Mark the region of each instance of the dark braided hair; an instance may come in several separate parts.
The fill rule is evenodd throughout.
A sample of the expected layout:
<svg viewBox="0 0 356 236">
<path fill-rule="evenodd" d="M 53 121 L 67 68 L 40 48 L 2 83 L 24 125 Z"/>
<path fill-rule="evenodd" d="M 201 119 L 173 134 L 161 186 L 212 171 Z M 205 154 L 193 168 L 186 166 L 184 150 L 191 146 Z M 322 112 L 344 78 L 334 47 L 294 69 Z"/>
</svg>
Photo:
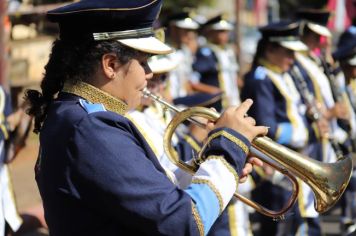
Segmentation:
<svg viewBox="0 0 356 236">
<path fill-rule="evenodd" d="M 266 49 L 267 51 L 267 46 L 274 48 L 282 47 L 276 42 L 271 42 L 267 39 L 263 38 L 261 38 L 258 42 L 255 55 L 254 56 L 252 64 L 252 68 L 257 68 L 255 67 L 259 66 L 259 59 L 265 57 Z"/>
<path fill-rule="evenodd" d="M 34 90 L 26 90 L 25 99 L 29 104 L 30 106 L 27 111 L 29 115 L 34 116 L 35 121 L 34 128 L 35 133 L 41 132 L 40 131 L 50 105 L 57 95 L 62 89 L 65 81 L 69 81 L 74 84 L 79 81 L 88 82 L 96 72 L 100 65 L 102 56 L 107 53 L 115 53 L 117 56 L 120 63 L 125 64 L 131 59 L 138 56 L 139 52 L 125 46 L 116 41 L 93 41 L 75 42 L 56 40 L 53 45 L 49 60 L 45 68 L 44 78 L 41 83 L 41 92 Z"/>
</svg>

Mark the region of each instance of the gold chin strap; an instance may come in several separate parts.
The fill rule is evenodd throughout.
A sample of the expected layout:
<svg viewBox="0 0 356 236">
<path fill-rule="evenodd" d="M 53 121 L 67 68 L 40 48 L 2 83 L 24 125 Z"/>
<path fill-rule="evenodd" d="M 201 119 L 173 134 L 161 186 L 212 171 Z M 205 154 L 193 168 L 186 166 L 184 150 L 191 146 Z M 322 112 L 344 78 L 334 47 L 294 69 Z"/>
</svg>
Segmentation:
<svg viewBox="0 0 356 236">
<path fill-rule="evenodd" d="M 121 115 L 125 115 L 126 111 L 127 113 L 128 108 L 127 104 L 120 100 L 121 99 L 116 98 L 109 94 L 87 83 L 83 82 L 78 82 L 74 84 L 67 82 L 65 82 L 62 91 L 65 92 L 73 94 L 81 97 L 92 103 L 98 103 L 103 104 L 106 109 Z"/>
</svg>

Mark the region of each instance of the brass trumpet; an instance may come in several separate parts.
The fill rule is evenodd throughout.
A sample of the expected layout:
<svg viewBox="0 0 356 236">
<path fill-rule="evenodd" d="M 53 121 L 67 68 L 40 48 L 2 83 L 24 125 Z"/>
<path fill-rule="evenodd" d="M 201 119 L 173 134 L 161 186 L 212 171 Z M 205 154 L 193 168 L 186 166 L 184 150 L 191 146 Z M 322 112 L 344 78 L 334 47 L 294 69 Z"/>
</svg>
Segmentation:
<svg viewBox="0 0 356 236">
<path fill-rule="evenodd" d="M 237 193 L 233 195 L 260 213 L 278 219 L 284 219 L 285 213 L 292 207 L 296 200 L 299 190 L 296 178 L 297 177 L 310 186 L 313 191 L 315 199 L 315 208 L 317 212 L 322 213 L 330 209 L 341 197 L 349 182 L 352 174 L 352 158 L 342 156 L 334 163 L 323 163 L 307 157 L 273 141 L 267 137 L 257 137 L 252 142 L 250 153 L 259 158 L 286 176 L 292 181 L 293 187 L 293 191 L 291 196 L 285 207 L 279 211 L 273 211 L 268 209 Z M 194 174 L 198 168 L 197 164 L 190 165 L 180 160 L 172 145 L 171 140 L 176 128 L 184 121 L 188 120 L 202 127 L 206 126 L 191 117 L 203 117 L 215 122 L 220 116 L 220 114 L 210 109 L 202 107 L 196 107 L 188 108 L 182 111 L 145 89 L 142 94 L 160 103 L 169 109 L 177 113 L 168 125 L 165 132 L 164 139 L 164 148 L 169 158 L 174 164 L 188 172 Z M 198 153 L 198 157 L 195 163 L 201 163 L 202 159 Z"/>
</svg>

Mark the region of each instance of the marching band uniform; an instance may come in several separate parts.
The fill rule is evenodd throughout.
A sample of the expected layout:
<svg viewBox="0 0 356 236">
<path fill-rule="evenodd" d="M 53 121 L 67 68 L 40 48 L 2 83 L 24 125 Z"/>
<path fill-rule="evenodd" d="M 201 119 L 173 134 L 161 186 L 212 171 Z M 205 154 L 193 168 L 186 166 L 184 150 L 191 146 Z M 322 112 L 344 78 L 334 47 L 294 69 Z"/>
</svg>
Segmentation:
<svg viewBox="0 0 356 236">
<path fill-rule="evenodd" d="M 268 136 L 275 140 L 279 143 L 290 147 L 294 149 L 300 149 L 304 147 L 308 139 L 308 128 L 305 121 L 305 106 L 302 104 L 300 96 L 289 74 L 284 72 L 278 67 L 273 65 L 263 58 L 259 58 L 258 63 L 245 77 L 245 86 L 242 93 L 242 98 L 253 98 L 254 104 L 248 114 L 255 118 L 258 124 L 266 124 L 269 128 Z M 269 25 L 260 29 L 264 39 L 274 42 L 279 42 L 284 47 L 291 50 L 300 50 L 306 48 L 299 40 L 295 34 L 298 29 L 298 24 L 281 22 Z M 289 39 L 293 37 L 295 40 Z M 290 44 L 282 44 L 285 42 Z"/>
<path fill-rule="evenodd" d="M 334 59 L 339 62 L 341 69 L 338 75 L 339 81 L 342 81 L 341 88 L 343 88 L 344 93 L 350 115 L 350 127 L 351 131 L 349 133 L 355 146 L 356 132 L 356 105 L 355 101 L 356 95 L 356 91 L 352 87 L 356 76 L 354 71 L 356 66 L 356 26 L 350 26 L 339 38 L 337 49 L 333 54 Z M 348 187 L 343 195 L 341 200 L 342 206 L 342 214 L 341 227 L 343 235 L 353 235 L 356 231 L 356 171 L 354 166 L 354 171 L 350 181 Z M 353 145 L 353 155 L 355 155 L 356 149 Z"/>
<path fill-rule="evenodd" d="M 324 104 L 327 109 L 332 108 L 335 104 L 335 98 L 336 94 L 333 94 L 333 90 L 331 86 L 335 86 L 338 84 L 332 85 L 328 66 L 326 62 L 326 58 L 322 58 L 322 54 L 318 56 L 315 51 L 317 49 L 321 50 L 321 48 L 309 48 L 308 54 L 297 54 L 296 59 L 306 72 L 307 75 L 312 81 L 315 91 L 316 98 L 320 104 Z M 322 37 L 331 38 L 331 33 L 327 27 L 327 24 L 330 13 L 325 10 L 309 9 L 302 9 L 297 12 L 297 18 L 301 21 L 302 31 L 302 40 L 309 46 L 307 37 L 306 39 L 307 34 L 313 34 Z M 330 128 L 332 136 L 338 143 L 347 146 L 348 144 L 348 137 L 346 132 L 340 127 L 336 118 L 332 118 L 330 121 Z M 337 159 L 333 149 L 341 149 L 338 147 L 332 147 L 329 145 L 324 145 L 324 155 L 323 160 L 326 162 L 333 162 Z"/>
<path fill-rule="evenodd" d="M 196 213 L 189 193 L 193 194 L 195 188 L 193 182 L 198 180 L 194 177 L 191 185 L 184 191 L 179 189 L 172 184 L 151 148 L 136 126 L 123 116 L 124 112 L 123 105 L 120 101 L 107 98 L 102 100 L 105 95 L 95 91 L 97 95 L 92 102 L 100 100 L 102 102 L 91 105 L 86 96 L 88 90 L 91 95 L 94 88 L 86 84 L 80 84 L 79 87 L 68 86 L 53 104 L 47 119 L 50 123 L 45 124 L 41 133 L 41 146 L 40 155 L 38 160 L 36 177 L 44 203 L 44 207 L 51 210 L 46 215 L 47 222 L 54 235 L 71 234 L 77 232 L 84 232 L 88 235 L 111 234 L 120 232 L 124 234 L 143 233 L 148 235 L 172 232 L 176 235 L 180 235 L 189 232 L 194 235 L 198 234 Z M 216 141 L 221 142 L 227 142 L 227 152 L 242 155 L 243 151 L 220 136 Z M 204 218 L 203 213 L 198 213 L 204 222 L 202 232 L 208 232 L 214 218 Z M 89 204 L 95 209 L 96 215 L 83 208 L 82 204 Z M 139 217 L 142 227 L 137 228 L 137 222 L 131 217 L 133 213 Z M 107 225 L 104 232 L 97 231 L 96 227 L 103 224 Z M 56 147 L 49 145 L 47 140 L 55 140 Z M 167 214 L 171 215 L 170 220 L 160 220 Z M 64 209 L 57 204 L 65 202 L 68 207 Z M 67 162 L 76 167 L 68 171 Z M 209 151 L 216 148 L 213 139 Z M 212 208 L 214 200 L 210 200 L 208 208 Z M 118 220 L 110 223 L 110 217 Z M 94 166 L 102 171 L 93 171 Z M 98 205 L 94 203 L 102 201 L 103 205 Z M 115 104 L 119 107 L 110 107 L 110 104 Z M 203 203 L 196 199 L 196 205 Z M 57 118 L 56 113 L 64 114 Z M 223 133 L 231 131 L 223 130 L 218 130 Z M 160 186 L 154 190 L 151 186 Z M 62 125 L 54 127 L 53 123 Z M 105 137 L 104 143 L 100 137 Z M 102 143 L 102 148 L 96 145 Z M 60 219 L 63 225 L 57 223 Z M 79 200 L 84 203 L 78 205 Z M 56 166 L 55 170 L 49 167 Z M 54 181 L 49 183 L 48 178 Z M 106 194 L 101 194 L 104 189 Z M 66 146 L 66 140 L 70 141 Z M 148 198 L 144 196 L 153 196 Z"/>
<path fill-rule="evenodd" d="M 317 102 L 324 105 L 328 109 L 332 108 L 335 104 L 334 98 L 336 94 L 334 94 L 331 86 L 337 86 L 330 84 L 333 82 L 330 74 L 324 59 L 316 55 L 314 51 L 316 45 L 312 43 L 309 35 L 315 35 L 330 38 L 331 34 L 326 25 L 328 20 L 329 14 L 327 11 L 319 10 L 306 9 L 298 12 L 298 18 L 301 20 L 304 27 L 301 31 L 303 32 L 302 39 L 308 46 L 311 45 L 307 54 L 301 54 L 303 53 L 296 54 L 296 58 L 297 66 L 302 73 L 305 81 L 312 86 L 308 86 L 309 90 L 314 96 Z M 322 151 L 322 161 L 327 162 L 335 162 L 338 155 L 342 155 L 342 151 L 339 144 L 348 145 L 348 135 L 340 126 L 336 118 L 333 118 L 329 121 L 331 134 L 334 140 L 329 141 L 325 139 L 321 139 Z M 300 211 L 307 216 L 313 215 L 308 211 Z M 344 96 L 342 102 L 346 101 Z M 303 208 L 307 208 L 306 203 Z M 301 204 L 299 209 L 303 209 Z M 306 201 L 307 204 L 310 201 Z"/>
<path fill-rule="evenodd" d="M 324 102 L 321 90 L 318 83 L 315 81 L 319 80 L 326 79 L 324 75 L 315 64 L 301 53 L 296 53 L 296 60 L 294 68 L 300 72 L 299 76 L 302 76 L 299 79 L 303 80 L 307 84 L 306 89 L 308 93 L 312 95 L 313 102 L 318 102 L 322 105 Z M 334 162 L 337 158 L 336 154 L 330 141 L 325 138 L 321 138 L 319 131 L 315 125 L 315 120 L 310 117 L 309 121 L 313 129 L 310 130 L 310 138 L 307 149 L 305 150 L 304 154 L 319 161 L 328 162 Z M 314 208 L 314 195 L 309 186 L 308 186 L 302 181 L 300 194 L 298 200 L 299 213 L 303 219 L 304 218 L 308 220 L 308 235 L 316 235 L 320 234 L 318 214 Z M 295 83 L 298 83 L 296 78 L 292 77 L 295 79 Z M 317 231 L 312 231 L 314 227 Z M 323 84 L 327 87 L 328 83 Z M 311 105 L 318 106 L 315 104 L 309 104 Z"/>
<path fill-rule="evenodd" d="M 314 62 L 307 57 L 301 53 L 296 53 L 296 66 L 301 73 L 304 77 L 304 79 L 309 86 L 308 87 L 310 92 L 314 95 L 317 102 L 324 105 L 329 108 L 333 107 L 335 103 L 333 99 L 329 83 L 325 75 Z M 334 150 L 329 141 L 323 139 L 322 143 L 323 147 L 322 157 L 321 161 L 328 162 L 328 163 L 335 162 L 337 158 Z M 338 135 L 337 136 L 345 142 L 347 138 L 347 134 L 337 125 L 337 121 L 333 118 L 330 122 L 330 128 L 334 136 Z"/>
<path fill-rule="evenodd" d="M 252 228 L 250 223 L 249 214 L 250 209 L 246 204 L 234 197 L 230 202 L 226 209 L 217 220 L 212 227 L 208 235 L 211 236 L 231 236 L 235 235 L 244 236 L 248 236 L 252 235 Z M 194 132 L 189 132 L 181 136 L 176 147 L 180 157 L 185 161 L 191 161 L 192 157 L 192 152 L 194 156 L 200 151 L 203 145 L 202 141 L 197 139 L 193 133 Z M 176 101 L 177 104 L 192 107 L 216 107 L 218 101 L 222 99 L 221 93 L 214 95 L 197 93 L 195 94 L 189 95 Z M 250 175 L 248 179 L 245 183 L 239 185 L 237 192 L 242 195 L 247 196 L 254 187 L 254 183 Z"/>
<path fill-rule="evenodd" d="M 224 108 L 240 104 L 240 95 L 237 82 L 238 78 L 238 72 L 239 68 L 234 50 L 230 45 L 223 45 L 209 40 L 209 35 L 219 31 L 225 31 L 230 32 L 234 28 L 232 24 L 223 19 L 222 15 L 219 15 L 207 21 L 202 27 L 206 32 L 208 41 L 207 45 L 200 47 L 196 55 L 196 59 L 193 65 L 193 70 L 199 73 L 199 82 L 203 84 L 209 85 L 220 89 L 223 93 L 222 107 Z"/>
<path fill-rule="evenodd" d="M 356 114 L 355 116 L 356 108 L 356 86 L 355 79 L 351 78 L 346 79 L 344 74 L 341 69 L 340 69 L 337 77 L 344 97 L 350 114 L 350 128 L 352 130 L 348 133 L 351 135 L 351 139 L 356 139 Z M 339 61 L 345 63 L 351 67 L 355 66 L 356 60 L 352 57 L 356 49 L 356 26 L 350 26 L 340 37 L 338 44 L 338 48 L 333 54 L 334 59 Z M 356 152 L 356 150 L 352 151 Z"/>
<path fill-rule="evenodd" d="M 5 142 L 9 135 L 9 130 L 7 125 L 6 118 L 11 113 L 11 109 L 10 96 L 7 95 L 0 85 L 0 235 L 5 235 L 5 224 L 7 223 L 15 233 L 20 227 L 22 223 L 22 220 L 18 214 L 16 207 L 16 204 L 14 196 L 8 167 L 4 162 L 6 153 L 5 146 Z"/>
<path fill-rule="evenodd" d="M 255 101 L 248 114 L 256 119 L 256 123 L 265 125 L 270 127 L 268 135 L 279 143 L 302 152 L 307 152 L 310 139 L 313 131 L 306 118 L 306 107 L 300 95 L 290 74 L 268 61 L 262 56 L 255 58 L 256 64 L 249 73 L 245 76 L 245 86 L 242 92 L 242 98 L 251 98 Z M 306 50 L 307 48 L 304 44 L 299 41 L 298 34 L 299 25 L 295 23 L 278 22 L 280 23 L 272 23 L 260 29 L 262 36 L 261 45 L 264 39 L 271 43 L 276 43 L 285 48 L 295 51 Z M 318 214 L 313 208 L 313 204 L 310 205 L 309 202 L 313 203 L 313 196 L 311 191 L 308 192 L 302 191 L 298 199 L 299 205 L 303 205 L 303 199 L 308 199 L 308 211 L 314 212 L 311 216 L 316 222 L 315 230 L 318 232 L 313 233 L 309 219 L 295 206 L 293 216 L 287 218 L 287 221 L 278 223 L 278 228 L 277 235 L 283 235 L 288 232 L 291 233 L 304 232 L 312 235 L 316 235 L 320 234 L 320 226 L 318 226 L 317 218 Z M 276 187 L 270 189 L 271 193 L 282 194 L 289 198 L 289 193 Z M 307 221 L 310 227 L 304 231 L 305 227 L 303 226 Z M 281 201 L 278 205 L 282 208 Z M 287 225 L 289 220 L 292 225 Z M 271 200 L 276 197 L 271 196 Z M 266 224 L 272 224 L 271 221 Z M 275 207 L 276 204 L 271 203 Z M 285 197 L 284 201 L 288 200 Z"/>
<path fill-rule="evenodd" d="M 87 83 L 78 81 L 74 84 L 66 80 L 62 90 L 49 106 L 44 123 L 40 131 L 40 148 L 38 160 L 36 164 L 36 179 L 43 201 L 46 219 L 51 235 L 200 235 L 206 235 L 211 226 L 229 202 L 237 187 L 238 179 L 244 165 L 249 146 L 248 140 L 240 134 L 228 128 L 217 129 L 212 131 L 208 139 L 209 147 L 203 152 L 206 158 L 192 178 L 192 183 L 185 189 L 180 189 L 170 181 L 152 149 L 135 124 L 125 117 L 127 106 L 124 102 Z M 103 40 L 116 39 L 121 43 L 145 52 L 161 54 L 168 53 L 167 47 L 151 36 L 153 32 L 144 28 L 152 26 L 152 21 L 157 18 L 162 1 L 102 1 L 87 0 L 78 2 L 50 11 L 48 15 L 52 21 L 59 23 L 62 40 L 77 37 L 98 40 L 96 36 Z M 77 26 L 86 26 L 78 30 Z"/>
<path fill-rule="evenodd" d="M 185 96 L 189 93 L 191 93 L 190 83 L 194 83 L 198 80 L 196 72 L 193 71 L 192 66 L 194 59 L 196 50 L 187 45 L 188 42 L 180 42 L 175 53 L 171 55 L 172 59 L 177 62 L 177 67 L 170 71 L 169 76 L 168 82 L 170 94 L 174 98 Z M 191 18 L 188 12 L 184 12 L 171 17 L 170 21 L 171 21 L 170 25 L 178 28 L 177 37 L 189 37 L 180 34 L 191 34 L 189 41 L 190 40 L 194 40 L 197 42 L 189 42 L 193 44 L 198 44 L 196 32 L 199 28 L 199 24 Z"/>
<path fill-rule="evenodd" d="M 171 118 L 170 112 L 164 110 L 160 104 L 154 103 L 155 104 L 146 108 L 142 111 L 134 110 L 129 112 L 126 116 L 128 119 L 132 121 L 144 137 L 164 169 L 167 175 L 175 184 L 180 185 L 174 174 L 174 172 L 178 170 L 176 166 L 169 160 L 164 151 L 163 146 L 163 141 L 164 131 L 168 124 Z"/>
<path fill-rule="evenodd" d="M 165 170 L 166 174 L 171 180 L 174 183 L 179 187 L 184 188 L 190 184 L 191 180 L 191 175 L 183 171 L 171 162 L 165 152 L 163 143 L 164 139 L 164 133 L 168 125 L 172 118 L 171 112 L 163 107 L 162 105 L 155 101 L 151 105 L 144 107 L 142 111 L 137 109 L 130 111 L 125 116 L 132 121 L 144 137 L 156 156 L 162 166 Z M 149 65 L 153 73 L 161 76 L 160 80 L 164 77 L 173 69 L 178 65 L 170 56 L 154 56 L 149 59 Z M 154 90 L 160 90 L 161 83 L 165 83 L 165 81 L 161 81 L 158 85 L 156 81 Z M 173 146 L 176 146 L 178 142 L 178 137 L 174 135 L 172 140 L 173 142 Z M 187 154 L 191 157 L 191 152 Z M 151 84 L 151 81 L 147 82 Z M 163 91 L 158 91 L 159 93 Z"/>
<path fill-rule="evenodd" d="M 314 90 L 309 90 L 314 94 L 316 99 L 320 104 L 324 104 L 326 108 L 330 109 L 335 105 L 334 98 L 340 95 L 333 94 L 331 86 L 335 86 L 338 84 L 332 85 L 330 75 L 327 77 L 329 69 L 326 67 L 325 58 L 321 58 L 315 55 L 311 47 L 311 49 L 307 55 L 299 54 L 296 55 L 296 59 L 299 64 L 300 71 L 305 70 L 304 79 L 313 85 Z M 308 29 L 310 34 L 314 34 L 330 38 L 331 34 L 326 25 L 329 17 L 329 13 L 325 11 L 315 10 L 303 10 L 298 13 L 299 18 L 304 22 L 304 27 L 308 27 L 303 30 L 304 34 Z M 338 143 L 345 145 L 348 140 L 347 133 L 340 127 L 336 118 L 332 118 L 330 121 L 330 127 L 333 139 L 335 139 L 336 145 L 331 145 L 332 143 L 327 140 L 322 140 L 323 154 L 323 162 L 332 162 L 336 161 L 338 155 L 342 154 Z M 338 92 L 343 95 L 342 101 L 348 106 L 347 102 L 349 100 L 342 90 Z M 352 128 L 354 121 L 350 120 L 350 127 Z M 353 112 L 349 109 L 349 113 L 351 117 Z M 345 193 L 343 199 L 348 193 Z M 304 40 L 307 41 L 306 35 Z M 333 89 L 336 90 L 336 87 Z"/>
</svg>

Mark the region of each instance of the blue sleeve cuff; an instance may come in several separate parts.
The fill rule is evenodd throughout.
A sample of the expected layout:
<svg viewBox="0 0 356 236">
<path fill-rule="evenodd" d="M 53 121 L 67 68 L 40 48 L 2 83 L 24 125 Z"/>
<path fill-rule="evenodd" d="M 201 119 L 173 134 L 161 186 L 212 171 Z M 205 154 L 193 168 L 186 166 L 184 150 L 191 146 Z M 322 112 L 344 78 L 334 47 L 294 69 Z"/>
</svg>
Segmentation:
<svg viewBox="0 0 356 236">
<path fill-rule="evenodd" d="M 203 226 L 205 234 L 207 234 L 214 223 L 218 217 L 220 213 L 219 205 L 219 201 L 216 196 L 216 195 L 208 185 L 204 184 L 191 184 L 185 191 L 190 195 L 194 202 L 196 208 L 200 217 L 200 220 Z"/>
<path fill-rule="evenodd" d="M 244 136 L 237 132 L 229 128 L 221 128 L 213 130 L 209 133 L 208 138 L 207 145 L 203 153 L 203 157 L 207 157 L 211 155 L 223 155 L 226 160 L 237 172 L 239 176 L 241 175 L 246 159 L 251 144 Z"/>
</svg>

